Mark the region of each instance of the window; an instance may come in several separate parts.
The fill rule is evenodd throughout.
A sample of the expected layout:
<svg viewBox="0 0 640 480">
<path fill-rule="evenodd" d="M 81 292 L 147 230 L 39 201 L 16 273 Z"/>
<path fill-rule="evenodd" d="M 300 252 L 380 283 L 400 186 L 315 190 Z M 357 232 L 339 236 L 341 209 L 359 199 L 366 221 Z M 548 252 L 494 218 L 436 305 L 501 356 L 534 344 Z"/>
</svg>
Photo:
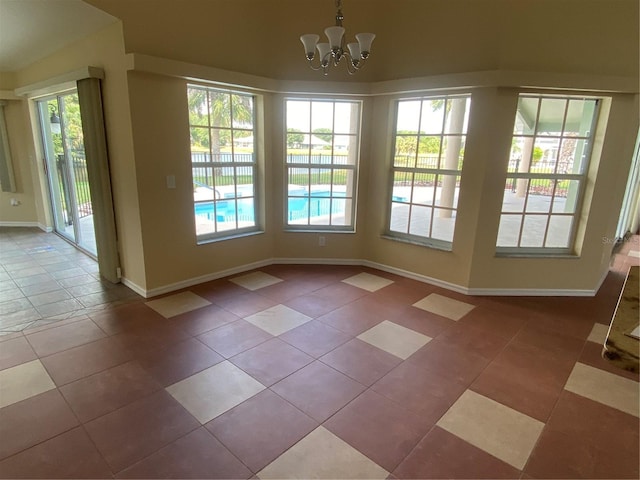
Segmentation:
<svg viewBox="0 0 640 480">
<path fill-rule="evenodd" d="M 190 85 L 188 89 L 188 95 L 192 172 L 196 234 L 199 241 L 203 241 L 246 233 L 258 230 L 256 203 L 256 169 L 254 96 Z"/>
<path fill-rule="evenodd" d="M 507 253 L 572 253 L 575 231 L 589 162 L 591 141 L 598 110 L 598 99 L 521 94 L 519 98 L 497 241 L 498 252 Z"/>
<path fill-rule="evenodd" d="M 392 195 L 390 201 L 388 232 L 390 236 L 442 248 L 450 248 L 453 240 L 462 167 L 470 104 L 470 95 L 399 100 L 397 104 L 392 170 Z"/>
<path fill-rule="evenodd" d="M 312 230 L 354 231 L 357 168 L 359 153 L 360 103 L 351 101 L 311 100 L 296 99 L 286 101 L 286 143 L 287 203 L 285 223 L 289 229 Z"/>
</svg>

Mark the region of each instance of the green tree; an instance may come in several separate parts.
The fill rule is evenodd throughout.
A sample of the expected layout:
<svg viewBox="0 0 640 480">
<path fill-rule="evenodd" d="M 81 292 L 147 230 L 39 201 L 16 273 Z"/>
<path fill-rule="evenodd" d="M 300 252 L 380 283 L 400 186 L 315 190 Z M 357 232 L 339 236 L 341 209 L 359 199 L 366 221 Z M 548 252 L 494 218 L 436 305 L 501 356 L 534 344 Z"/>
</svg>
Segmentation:
<svg viewBox="0 0 640 480">
<path fill-rule="evenodd" d="M 304 140 L 304 135 L 300 130 L 292 128 L 287 129 L 287 144 L 288 148 L 293 148 L 297 145 L 300 145 Z"/>
<path fill-rule="evenodd" d="M 230 127 L 251 129 L 253 121 L 253 111 L 251 97 L 219 91 L 209 91 L 197 88 L 189 88 L 188 93 L 188 101 L 192 145 L 203 147 L 211 152 L 214 157 L 220 154 L 222 147 L 230 144 Z"/>
<path fill-rule="evenodd" d="M 329 128 L 315 128 L 312 133 L 316 136 L 316 137 L 321 139 L 326 142 L 331 143 L 333 134 L 332 130 Z"/>
</svg>

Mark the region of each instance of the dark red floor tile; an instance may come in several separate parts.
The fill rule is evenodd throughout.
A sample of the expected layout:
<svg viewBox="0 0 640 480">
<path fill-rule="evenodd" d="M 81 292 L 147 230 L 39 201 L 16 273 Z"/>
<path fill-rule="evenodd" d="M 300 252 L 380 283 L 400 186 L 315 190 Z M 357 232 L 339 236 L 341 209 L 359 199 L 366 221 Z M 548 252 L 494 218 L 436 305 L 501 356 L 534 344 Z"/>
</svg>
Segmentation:
<svg viewBox="0 0 640 480">
<path fill-rule="evenodd" d="M 37 357 L 31 346 L 24 336 L 20 336 L 0 343 L 0 371 L 36 359 Z"/>
<path fill-rule="evenodd" d="M 115 473 L 128 467 L 200 426 L 199 422 L 193 417 L 174 399 L 164 389 L 153 394 L 85 424 L 86 431 Z"/>
<path fill-rule="evenodd" d="M 519 307 L 501 310 L 497 308 L 492 308 L 484 305 L 480 305 L 472 310 L 466 315 L 458 321 L 458 325 L 469 326 L 485 331 L 494 335 L 502 336 L 510 340 L 519 332 L 526 323 L 528 319 L 527 314 L 527 310 Z"/>
<path fill-rule="evenodd" d="M 147 396 L 160 389 L 161 385 L 157 382 L 136 362 L 132 361 L 115 367 L 66 385 L 59 388 L 62 394 L 80 420 L 84 423 L 124 406 L 134 401 Z"/>
<path fill-rule="evenodd" d="M 73 428 L 78 425 L 77 419 L 56 388 L 54 389 L 0 409 L 0 460 L 31 447 L 41 442 Z"/>
<path fill-rule="evenodd" d="M 279 381 L 313 361 L 313 358 L 301 351 L 277 338 L 273 338 L 255 347 L 237 355 L 231 358 L 230 361 L 264 385 L 269 386 Z"/>
<path fill-rule="evenodd" d="M 393 322 L 433 338 L 435 338 L 443 332 L 457 324 L 456 321 L 435 314 L 412 306 L 408 306 L 397 315 L 393 320 Z"/>
<path fill-rule="evenodd" d="M 418 415 L 420 425 L 427 427 L 433 426 L 465 390 L 466 386 L 449 377 L 445 377 L 429 371 L 408 362 L 404 362 L 386 375 L 370 388 Z"/>
<path fill-rule="evenodd" d="M 100 339 L 106 337 L 105 333 L 94 323 L 90 320 L 81 320 L 70 324 L 27 335 L 27 339 L 36 353 L 41 357 L 49 355 Z"/>
<path fill-rule="evenodd" d="M 291 375 L 271 387 L 273 391 L 319 422 L 323 422 L 341 408 L 365 390 L 364 386 L 320 362 L 316 361 Z"/>
<path fill-rule="evenodd" d="M 585 341 L 563 333 L 554 330 L 543 323 L 535 322 L 529 322 L 513 339 L 513 344 L 528 345 L 539 348 L 546 352 L 544 357 L 560 362 L 575 362 L 578 358 L 584 346 Z M 592 323 L 589 332 L 593 327 Z"/>
<path fill-rule="evenodd" d="M 278 303 L 255 292 L 248 292 L 240 295 L 235 295 L 229 298 L 216 301 L 216 303 L 226 310 L 236 315 L 241 318 L 254 314 L 274 306 Z"/>
<path fill-rule="evenodd" d="M 175 478 L 214 479 L 243 479 L 250 478 L 252 474 L 244 465 L 204 428 L 200 428 L 175 441 L 141 461 L 119 473 L 116 478 Z"/>
<path fill-rule="evenodd" d="M 313 318 L 317 318 L 335 310 L 360 298 L 368 294 L 367 292 L 354 286 L 339 282 L 316 290 L 311 293 L 294 298 L 284 302 L 286 305 Z"/>
<path fill-rule="evenodd" d="M 436 343 L 458 348 L 470 353 L 478 355 L 488 360 L 492 360 L 503 350 L 510 340 L 508 336 L 498 334 L 483 328 L 477 328 L 468 324 L 462 324 L 458 323 L 439 335 L 434 341 Z"/>
<path fill-rule="evenodd" d="M 246 465 L 254 472 L 258 472 L 318 426 L 318 423 L 269 390 L 265 390 L 206 424 L 206 428 L 210 431 Z"/>
<path fill-rule="evenodd" d="M 457 347 L 449 345 L 445 342 L 438 342 L 436 338 L 430 342 L 419 350 L 406 360 L 408 362 L 444 377 L 449 378 L 463 385 L 467 386 L 471 384 L 484 369 L 489 362 L 486 358 Z"/>
<path fill-rule="evenodd" d="M 332 350 L 352 338 L 352 337 L 321 322 L 315 321 L 310 321 L 279 336 L 280 339 L 288 343 L 310 355 L 317 358 Z"/>
<path fill-rule="evenodd" d="M 397 468 L 392 473 L 398 478 L 428 479 L 426 478 L 439 479 L 449 478 L 458 479 L 519 479 L 521 474 L 519 470 L 448 432 L 435 426 Z"/>
<path fill-rule="evenodd" d="M 287 301 L 312 292 L 320 288 L 317 283 L 302 276 L 293 280 L 288 280 L 256 290 L 257 293 L 278 303 L 284 303 Z"/>
<path fill-rule="evenodd" d="M 635 479 L 640 478 L 639 463 L 637 455 L 630 455 L 627 451 L 616 449 L 612 452 L 600 449 L 598 445 L 586 442 L 579 438 L 555 430 L 545 429 L 542 434 L 528 461 L 525 471 L 529 478 L 552 479 L 572 479 L 583 478 L 606 479 Z"/>
<path fill-rule="evenodd" d="M 565 390 L 563 391 L 555 408 L 547 423 L 547 428 L 567 434 L 577 441 L 597 445 L 600 449 L 611 453 L 615 450 L 627 452 L 630 456 L 638 461 L 640 449 L 639 441 L 640 431 L 640 423 L 636 417 Z"/>
<path fill-rule="evenodd" d="M 134 355 L 112 338 L 104 338 L 93 342 L 73 348 L 42 358 L 42 362 L 51 377 L 58 386 L 66 384 L 131 360 Z"/>
<path fill-rule="evenodd" d="M 71 430 L 6 459 L 0 462 L 0 478 L 77 478 L 81 479 L 112 478 L 112 474 L 108 466 L 82 428 L 76 428 Z"/>
<path fill-rule="evenodd" d="M 172 317 L 172 321 L 190 335 L 196 336 L 237 320 L 241 318 L 216 305 L 210 305 Z"/>
<path fill-rule="evenodd" d="M 362 394 L 324 423 L 325 427 L 388 471 L 393 471 L 396 466 L 406 457 L 425 434 L 427 430 L 421 427 L 421 422 L 417 415 L 406 410 L 390 400 L 372 391 L 368 390 Z"/>
<path fill-rule="evenodd" d="M 104 331 L 109 335 L 112 335 L 133 329 L 138 329 L 144 327 L 151 327 L 161 324 L 168 324 L 169 321 L 157 312 L 141 302 L 134 303 L 107 309 L 102 311 L 90 314 L 91 319 Z"/>
<path fill-rule="evenodd" d="M 385 318 L 370 312 L 364 312 L 362 304 L 354 305 L 350 303 L 316 319 L 351 336 L 356 336 L 360 334 L 385 320 Z"/>
<path fill-rule="evenodd" d="M 243 295 L 247 293 L 248 290 L 232 282 L 225 278 L 190 287 L 189 290 L 198 295 L 210 301 L 219 305 L 230 300 L 234 297 L 239 295 Z"/>
<path fill-rule="evenodd" d="M 239 320 L 201 335 L 196 338 L 226 358 L 229 358 L 273 338 L 271 334 L 259 328 L 244 320 Z"/>
<path fill-rule="evenodd" d="M 111 337 L 123 347 L 132 353 L 135 357 L 147 355 L 148 353 L 169 348 L 171 346 L 190 338 L 190 336 L 174 324 L 168 322 L 149 327 L 140 327 L 132 329 L 128 329 Z"/>
<path fill-rule="evenodd" d="M 214 365 L 224 360 L 224 358 L 195 338 L 190 338 L 184 341 L 169 346 L 165 349 L 157 349 L 137 357 L 137 360 L 144 369 L 163 386 L 168 386 Z"/>
<path fill-rule="evenodd" d="M 343 373 L 364 385 L 369 386 L 378 380 L 403 361 L 395 356 L 356 338 L 342 345 L 320 358 L 320 361 Z"/>
</svg>

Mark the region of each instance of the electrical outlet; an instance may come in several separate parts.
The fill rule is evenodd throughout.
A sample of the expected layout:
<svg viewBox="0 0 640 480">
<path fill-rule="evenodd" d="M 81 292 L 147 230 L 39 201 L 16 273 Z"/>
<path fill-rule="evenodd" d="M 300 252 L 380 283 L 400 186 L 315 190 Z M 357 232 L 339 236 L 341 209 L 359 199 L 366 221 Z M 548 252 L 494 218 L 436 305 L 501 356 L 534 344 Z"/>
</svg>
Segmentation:
<svg viewBox="0 0 640 480">
<path fill-rule="evenodd" d="M 319 236 L 318 239 L 318 245 L 322 247 L 324 247 L 326 244 L 326 240 L 325 236 Z"/>
<path fill-rule="evenodd" d="M 18 206 L 22 203 L 17 199 L 15 198 L 11 198 L 10 201 L 10 205 L 13 206 Z"/>
</svg>

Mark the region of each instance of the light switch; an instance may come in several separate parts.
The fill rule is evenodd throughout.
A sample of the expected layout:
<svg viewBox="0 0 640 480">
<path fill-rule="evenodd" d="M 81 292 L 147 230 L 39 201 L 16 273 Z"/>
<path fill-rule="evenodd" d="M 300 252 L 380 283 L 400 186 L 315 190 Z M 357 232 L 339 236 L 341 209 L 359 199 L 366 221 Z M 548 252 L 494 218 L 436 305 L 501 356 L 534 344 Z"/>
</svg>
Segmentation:
<svg viewBox="0 0 640 480">
<path fill-rule="evenodd" d="M 175 175 L 168 175 L 166 178 L 166 182 L 167 188 L 171 189 L 175 189 L 176 187 Z"/>
</svg>

